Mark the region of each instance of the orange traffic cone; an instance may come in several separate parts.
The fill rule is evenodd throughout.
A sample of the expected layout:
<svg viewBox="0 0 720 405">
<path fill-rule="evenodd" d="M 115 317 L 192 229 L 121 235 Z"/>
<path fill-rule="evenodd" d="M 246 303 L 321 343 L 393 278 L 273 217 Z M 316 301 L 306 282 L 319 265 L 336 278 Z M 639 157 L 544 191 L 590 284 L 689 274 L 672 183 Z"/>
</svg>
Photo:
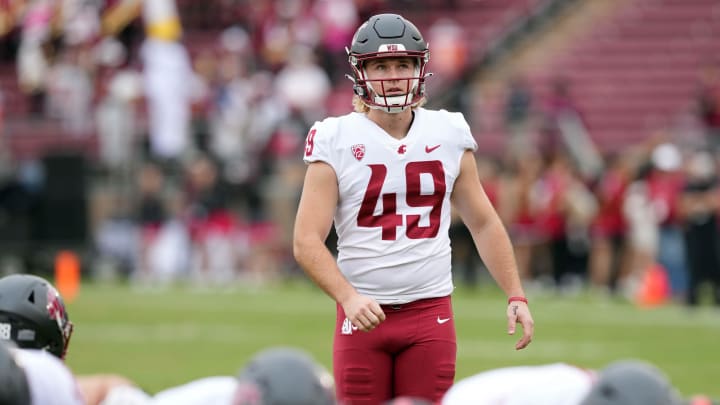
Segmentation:
<svg viewBox="0 0 720 405">
<path fill-rule="evenodd" d="M 73 252 L 68 250 L 63 250 L 57 253 L 55 260 L 55 267 L 54 271 L 55 281 L 55 286 L 65 302 L 71 302 L 78 296 L 80 285 L 80 262 L 77 255 Z"/>
<path fill-rule="evenodd" d="M 655 263 L 648 268 L 642 278 L 641 283 L 636 296 L 636 301 L 638 305 L 645 307 L 652 307 L 664 304 L 668 299 L 670 295 L 670 284 L 666 270 L 659 264 Z"/>
</svg>

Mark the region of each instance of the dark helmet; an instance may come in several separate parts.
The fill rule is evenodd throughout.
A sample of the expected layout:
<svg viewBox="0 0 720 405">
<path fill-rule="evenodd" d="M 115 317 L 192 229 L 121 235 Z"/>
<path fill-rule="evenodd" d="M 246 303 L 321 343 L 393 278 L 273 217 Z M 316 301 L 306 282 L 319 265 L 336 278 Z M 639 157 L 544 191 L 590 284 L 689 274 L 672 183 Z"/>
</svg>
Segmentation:
<svg viewBox="0 0 720 405">
<path fill-rule="evenodd" d="M 271 348 L 256 354 L 240 372 L 238 376 L 238 386 L 233 405 L 329 405 L 334 404 L 334 386 L 331 375 L 307 354 L 297 349 L 289 348 Z"/>
<path fill-rule="evenodd" d="M 347 75 L 354 83 L 353 90 L 369 107 L 383 109 L 388 112 L 399 112 L 417 103 L 423 98 L 425 91 L 425 78 L 430 75 L 425 73 L 426 66 L 429 59 L 429 51 L 428 46 L 418 29 L 408 20 L 397 14 L 380 14 L 371 17 L 357 29 L 352 40 L 351 47 L 347 50 L 352 71 L 352 76 Z M 412 77 L 396 78 L 392 80 L 402 79 L 411 81 L 410 90 L 407 94 L 396 96 L 380 96 L 368 81 L 365 69 L 365 63 L 369 60 L 389 57 L 411 57 L 416 59 L 415 72 Z M 385 85 L 386 80 L 380 80 L 381 86 Z"/>
<path fill-rule="evenodd" d="M 29 387 L 24 370 L 18 366 L 8 347 L 8 343 L 0 342 L 0 404 L 7 405 L 31 405 L 31 399 Z"/>
<path fill-rule="evenodd" d="M 582 405 L 644 405 L 648 404 L 659 405 L 680 405 L 682 402 L 676 391 L 672 386 L 667 378 L 659 369 L 645 362 L 632 360 L 614 362 L 601 371 L 598 380 L 581 404 Z"/>
<path fill-rule="evenodd" d="M 73 324 L 69 321 L 67 312 L 62 299 L 56 289 L 48 282 L 42 278 L 32 275 L 16 274 L 0 278 L 0 340 L 11 340 L 19 347 L 45 350 L 62 359 L 65 355 L 73 330 Z"/>
</svg>

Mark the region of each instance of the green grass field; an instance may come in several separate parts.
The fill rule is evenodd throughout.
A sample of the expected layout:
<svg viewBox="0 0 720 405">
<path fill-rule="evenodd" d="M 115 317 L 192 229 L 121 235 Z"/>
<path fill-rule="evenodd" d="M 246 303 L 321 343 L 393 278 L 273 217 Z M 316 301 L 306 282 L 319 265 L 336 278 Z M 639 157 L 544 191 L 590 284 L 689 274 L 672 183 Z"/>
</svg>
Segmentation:
<svg viewBox="0 0 720 405">
<path fill-rule="evenodd" d="M 76 301 L 68 304 L 70 316 L 76 326 L 67 360 L 70 367 L 78 374 L 113 372 L 129 376 L 150 393 L 203 376 L 234 374 L 251 355 L 260 349 L 275 345 L 289 345 L 304 348 L 330 369 L 334 304 L 321 292 L 305 282 L 294 282 L 258 290 L 242 289 L 214 291 L 177 287 L 169 290 L 139 291 L 126 286 L 84 284 Z M 627 303 L 584 295 L 572 299 L 549 295 L 531 297 L 531 306 L 536 324 L 536 336 L 530 347 L 522 351 L 514 351 L 515 338 L 505 333 L 504 298 L 493 286 L 474 291 L 460 289 L 453 295 L 459 345 L 457 378 L 462 378 L 485 369 L 503 366 L 564 361 L 587 367 L 598 368 L 616 359 L 639 358 L 651 361 L 664 369 L 683 394 L 704 393 L 720 397 L 720 312 L 709 307 L 694 311 L 671 305 L 653 309 L 639 309 Z"/>
</svg>

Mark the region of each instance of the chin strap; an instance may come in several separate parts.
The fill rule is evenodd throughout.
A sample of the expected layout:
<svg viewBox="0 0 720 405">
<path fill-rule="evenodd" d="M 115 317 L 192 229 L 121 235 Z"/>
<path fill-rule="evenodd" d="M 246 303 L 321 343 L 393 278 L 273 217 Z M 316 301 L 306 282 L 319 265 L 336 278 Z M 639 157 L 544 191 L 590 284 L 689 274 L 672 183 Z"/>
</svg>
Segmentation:
<svg viewBox="0 0 720 405">
<path fill-rule="evenodd" d="M 389 113 L 398 113 L 404 111 L 411 106 L 414 97 L 413 93 L 387 97 L 376 95 L 373 98 L 375 104 L 365 103 L 369 108 L 373 109 L 382 110 Z M 345 74 L 345 77 L 353 83 L 353 92 L 364 100 L 366 96 L 366 92 L 365 88 L 357 84 L 357 80 L 349 74 Z M 403 104 L 407 101 L 408 105 L 401 106 L 397 104 Z M 425 75 L 426 78 L 432 75 L 432 72 Z"/>
<path fill-rule="evenodd" d="M 403 111 L 409 108 L 412 104 L 413 94 L 408 94 L 406 95 L 402 95 L 389 97 L 377 96 L 377 94 L 374 98 L 376 105 L 368 105 L 370 108 L 375 109 L 382 110 L 389 113 L 398 113 Z M 406 105 L 397 105 L 399 104 L 403 104 L 406 100 L 410 104 Z"/>
</svg>

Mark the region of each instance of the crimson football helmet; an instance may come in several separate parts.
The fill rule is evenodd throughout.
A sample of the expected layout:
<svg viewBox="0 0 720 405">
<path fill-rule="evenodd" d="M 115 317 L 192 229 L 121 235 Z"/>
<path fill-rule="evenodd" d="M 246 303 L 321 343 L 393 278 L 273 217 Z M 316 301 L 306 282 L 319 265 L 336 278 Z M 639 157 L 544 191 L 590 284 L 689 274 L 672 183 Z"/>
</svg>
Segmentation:
<svg viewBox="0 0 720 405">
<path fill-rule="evenodd" d="M 425 79 L 432 74 L 425 71 L 429 58 L 428 45 L 415 25 L 398 14 L 379 14 L 372 17 L 360 26 L 354 35 L 350 49 L 346 49 L 353 75 L 346 75 L 353 83 L 353 90 L 368 107 L 394 113 L 402 111 L 422 100 L 425 92 Z M 416 62 L 413 76 L 389 79 L 373 80 L 374 83 L 380 82 L 380 86 L 385 86 L 385 82 L 392 80 L 408 80 L 410 84 L 408 93 L 399 95 L 384 96 L 384 91 L 379 93 L 368 80 L 365 65 L 367 61 L 380 58 L 389 58 L 392 57 L 408 57 L 415 58 Z"/>
<path fill-rule="evenodd" d="M 13 274 L 0 279 L 0 340 L 7 340 L 12 341 L 20 348 L 25 348 L 46 350 L 59 358 L 64 359 L 73 329 L 73 325 L 70 321 L 61 296 L 51 284 L 42 278 L 33 275 L 21 274 Z"/>
</svg>

